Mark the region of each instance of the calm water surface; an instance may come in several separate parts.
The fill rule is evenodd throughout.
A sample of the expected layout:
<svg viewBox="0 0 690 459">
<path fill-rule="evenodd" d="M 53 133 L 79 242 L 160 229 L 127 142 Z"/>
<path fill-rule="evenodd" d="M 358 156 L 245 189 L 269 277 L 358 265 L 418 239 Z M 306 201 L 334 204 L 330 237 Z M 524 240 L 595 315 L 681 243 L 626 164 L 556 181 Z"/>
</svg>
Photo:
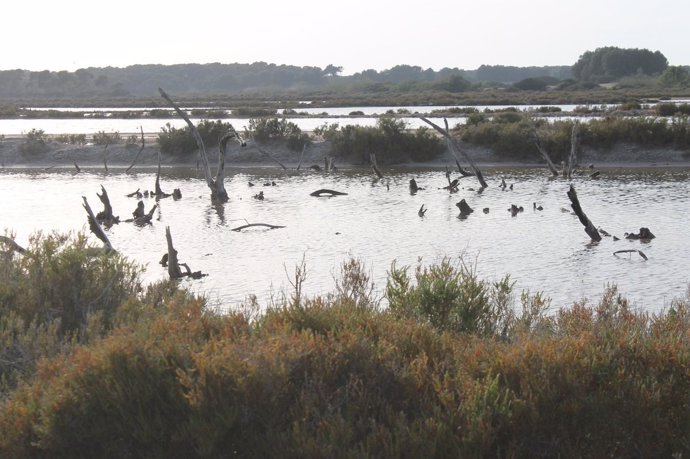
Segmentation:
<svg viewBox="0 0 690 459">
<path fill-rule="evenodd" d="M 330 175 L 313 173 L 287 174 L 271 169 L 237 169 L 225 180 L 231 201 L 218 207 L 211 204 L 206 182 L 193 171 L 168 169 L 162 177 L 162 188 L 170 193 L 174 187 L 182 190 L 183 200 L 162 199 L 152 225 L 141 228 L 123 222 L 107 231 L 114 246 L 124 254 L 146 266 L 145 280 L 152 281 L 166 277 L 166 272 L 157 262 L 166 251 L 165 226 L 169 226 L 181 261 L 210 275 L 198 281 L 184 281 L 185 285 L 227 308 L 239 304 L 250 294 L 256 294 L 262 304 L 289 287 L 286 271 L 291 273 L 304 256 L 308 272 L 305 290 L 310 294 L 331 292 L 341 263 L 352 257 L 361 259 L 372 276 L 379 292 L 385 287 L 386 273 L 394 259 L 400 265 L 431 264 L 446 256 L 473 264 L 484 279 L 496 280 L 510 273 L 518 290 L 542 291 L 553 299 L 553 308 L 568 306 L 581 298 L 598 299 L 608 283 L 615 283 L 637 308 L 655 311 L 669 306 L 673 298 L 684 296 L 690 279 L 690 236 L 687 213 L 690 206 L 690 170 L 627 170 L 605 171 L 600 179 L 578 178 L 574 180 L 583 208 L 593 222 L 621 239 L 615 243 L 610 237 L 593 246 L 569 208 L 566 180 L 548 180 L 545 170 L 487 170 L 489 188 L 478 194 L 476 180 L 462 179 L 462 190 L 452 195 L 440 188 L 447 184 L 443 171 L 398 169 L 385 171 L 387 185 L 373 181 L 370 170 L 352 170 Z M 125 220 L 136 207 L 136 199 L 124 196 L 138 188 L 152 190 L 156 172 L 145 169 L 130 175 L 120 174 L 19 171 L 0 171 L 0 227 L 11 229 L 22 245 L 34 231 L 67 231 L 88 230 L 80 196 L 86 196 L 95 210 L 102 207 L 96 195 L 102 183 L 108 191 L 116 214 Z M 644 225 L 658 237 L 647 244 L 623 239 L 623 232 L 636 232 Z M 246 222 L 285 225 L 285 229 L 231 231 Z M 463 198 L 476 210 L 469 218 L 460 221 L 455 204 Z M 347 196 L 315 198 L 308 194 L 323 187 L 347 192 Z M 637 255 L 614 257 L 613 251 L 639 248 L 649 257 L 647 262 Z M 412 196 L 407 187 L 412 177 L 425 189 Z M 513 204 L 524 207 L 525 211 L 512 218 L 507 209 Z M 501 191 L 498 186 L 502 177 L 514 190 Z M 429 210 L 423 219 L 416 214 L 422 203 Z M 251 198 L 263 190 L 265 201 Z M 156 202 L 144 199 L 147 211 Z M 534 211 L 532 202 L 544 207 L 543 211 Z M 277 186 L 262 186 L 273 180 Z"/>
</svg>

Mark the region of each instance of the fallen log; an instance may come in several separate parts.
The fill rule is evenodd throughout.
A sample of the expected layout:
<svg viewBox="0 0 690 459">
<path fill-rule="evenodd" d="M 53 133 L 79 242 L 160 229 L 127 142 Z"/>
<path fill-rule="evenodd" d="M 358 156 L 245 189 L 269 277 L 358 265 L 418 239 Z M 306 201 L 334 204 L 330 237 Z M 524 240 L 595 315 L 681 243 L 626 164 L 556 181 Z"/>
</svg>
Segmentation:
<svg viewBox="0 0 690 459">
<path fill-rule="evenodd" d="M 129 172 L 134 166 L 140 155 L 145 147 L 145 140 L 143 130 L 143 126 L 140 126 L 141 136 L 141 146 L 138 152 L 130 165 L 125 171 L 125 173 L 129 173 Z"/>
<path fill-rule="evenodd" d="M 442 134 L 448 141 L 452 147 L 451 151 L 457 162 L 458 159 L 455 153 L 457 151 L 466 159 L 470 166 L 474 174 L 477 178 L 482 188 L 486 188 L 488 186 L 483 177 L 482 173 L 474 163 L 467 153 L 462 150 L 452 138 L 449 132 L 445 130 L 428 119 L 424 117 L 420 117 L 420 119 L 434 128 L 438 132 Z"/>
<path fill-rule="evenodd" d="M 285 228 L 285 226 L 278 225 L 274 225 L 262 223 L 252 223 L 250 224 L 242 225 L 242 226 L 231 229 L 231 231 L 235 231 L 238 232 L 244 229 L 252 227 L 266 227 L 269 229 L 276 229 Z"/>
<path fill-rule="evenodd" d="M 614 256 L 618 256 L 618 254 L 623 253 L 632 253 L 636 252 L 647 262 L 648 258 L 642 251 L 633 249 L 627 249 L 625 250 L 619 250 L 613 253 Z"/>
<path fill-rule="evenodd" d="M 593 241 L 601 241 L 602 238 L 599 232 L 583 211 L 573 185 L 571 185 L 567 194 L 571 202 L 571 206 L 573 210 L 578 217 L 580 221 L 585 228 L 585 231 L 590 237 Z"/>
<path fill-rule="evenodd" d="M 140 199 L 144 196 L 143 195 L 140 191 L 140 188 L 136 188 L 138 189 L 134 192 L 127 194 L 126 197 L 137 197 L 135 198 Z"/>
<path fill-rule="evenodd" d="M 320 189 L 310 193 L 310 196 L 318 197 L 325 196 L 334 197 L 332 196 L 348 195 L 348 193 L 327 189 Z"/>
</svg>

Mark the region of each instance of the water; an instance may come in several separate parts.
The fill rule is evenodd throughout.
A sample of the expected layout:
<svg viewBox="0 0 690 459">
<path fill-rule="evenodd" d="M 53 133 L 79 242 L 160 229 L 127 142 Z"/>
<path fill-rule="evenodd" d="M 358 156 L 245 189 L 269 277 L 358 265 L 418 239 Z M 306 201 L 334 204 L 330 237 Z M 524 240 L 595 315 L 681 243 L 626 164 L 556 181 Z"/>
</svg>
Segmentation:
<svg viewBox="0 0 690 459">
<path fill-rule="evenodd" d="M 328 175 L 318 173 L 286 174 L 274 169 L 236 169 L 225 182 L 231 201 L 221 206 L 212 205 L 204 179 L 187 170 L 168 169 L 162 176 L 162 188 L 170 193 L 174 187 L 182 190 L 183 200 L 162 199 L 152 225 L 141 228 L 124 222 L 108 230 L 111 241 L 120 252 L 146 266 L 145 281 L 155 281 L 168 275 L 157 262 L 166 251 L 165 227 L 169 225 L 180 260 L 210 276 L 183 284 L 225 307 L 232 307 L 254 293 L 263 304 L 289 287 L 288 276 L 304 257 L 308 273 L 304 289 L 309 295 L 331 291 L 341 263 L 353 256 L 362 260 L 381 293 L 391 262 L 413 266 L 438 262 L 444 255 L 474 265 L 484 279 L 497 280 L 510 273 L 517 290 L 542 291 L 553 299 L 554 309 L 584 298 L 596 301 L 608 283 L 615 283 L 637 308 L 653 311 L 668 307 L 674 297 L 683 297 L 689 283 L 690 237 L 686 217 L 690 197 L 690 170 L 605 170 L 600 179 L 578 178 L 574 180 L 583 208 L 594 224 L 621 238 L 615 243 L 610 237 L 593 246 L 570 207 L 566 193 L 569 183 L 560 179 L 549 181 L 546 170 L 485 170 L 490 187 L 478 194 L 476 179 L 461 179 L 461 191 L 452 195 L 440 188 L 447 184 L 443 171 L 400 169 L 384 170 L 389 187 L 373 180 L 370 170 L 351 170 Z M 19 244 L 26 245 L 29 235 L 38 230 L 78 231 L 87 229 L 81 196 L 86 196 L 96 212 L 101 206 L 96 195 L 102 183 L 107 188 L 116 215 L 125 220 L 136 207 L 136 199 L 124 196 L 138 188 L 152 190 L 156 173 L 148 169 L 131 175 L 7 170 L 0 173 L 0 227 L 12 229 Z M 658 237 L 648 243 L 622 239 L 624 232 L 635 232 L 645 225 Z M 246 222 L 285 225 L 285 229 L 231 231 Z M 469 218 L 460 221 L 455 204 L 463 197 L 475 211 Z M 347 192 L 347 196 L 315 198 L 308 194 L 323 187 Z M 613 251 L 640 248 L 650 260 L 646 261 L 636 254 L 613 257 Z M 414 177 L 423 190 L 414 195 L 409 194 L 408 183 Z M 513 204 L 524 207 L 525 211 L 512 218 L 507 209 Z M 515 189 L 503 191 L 498 187 L 501 177 Z M 424 219 L 416 214 L 422 203 L 429 209 Z M 263 190 L 265 201 L 251 198 Z M 145 199 L 146 211 L 155 203 L 152 199 Z M 533 202 L 544 207 L 544 211 L 533 211 Z M 262 186 L 274 180 L 277 186 Z"/>
</svg>

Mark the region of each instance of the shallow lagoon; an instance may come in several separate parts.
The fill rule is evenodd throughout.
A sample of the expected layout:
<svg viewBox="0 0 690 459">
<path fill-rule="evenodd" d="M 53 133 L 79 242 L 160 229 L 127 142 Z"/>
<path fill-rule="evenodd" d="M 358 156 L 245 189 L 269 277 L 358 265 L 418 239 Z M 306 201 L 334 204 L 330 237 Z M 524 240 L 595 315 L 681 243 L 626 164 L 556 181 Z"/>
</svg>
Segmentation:
<svg viewBox="0 0 690 459">
<path fill-rule="evenodd" d="M 182 200 L 162 199 L 152 225 L 141 228 L 124 222 L 107 230 L 115 248 L 147 267 L 144 279 L 151 281 L 167 276 L 158 262 L 165 251 L 165 226 L 170 226 L 180 260 L 209 275 L 201 280 L 183 282 L 194 291 L 207 295 L 213 303 L 232 308 L 254 293 L 263 305 L 290 287 L 287 276 L 304 257 L 307 269 L 306 294 L 332 292 L 340 264 L 352 256 L 361 260 L 371 274 L 380 295 L 385 285 L 386 273 L 394 259 L 399 265 L 431 264 L 446 256 L 474 265 L 483 278 L 494 281 L 509 273 L 516 284 L 516 290 L 542 291 L 553 299 L 553 307 L 570 306 L 575 299 L 598 299 L 607 284 L 615 283 L 636 308 L 653 311 L 668 307 L 674 297 L 684 296 L 690 279 L 690 233 L 687 215 L 690 204 L 690 171 L 681 169 L 609 169 L 596 180 L 584 176 L 573 179 L 584 210 L 595 225 L 622 239 L 592 244 L 570 207 L 566 192 L 570 183 L 562 179 L 549 180 L 546 170 L 496 169 L 484 171 L 490 186 L 479 194 L 476 179 L 462 178 L 459 192 L 451 195 L 441 188 L 447 184 L 443 170 L 387 169 L 385 182 L 375 182 L 369 169 L 343 171 L 328 175 L 320 173 L 287 173 L 274 169 L 234 169 L 225 182 L 231 201 L 222 206 L 212 205 L 204 179 L 196 171 L 173 169 L 163 171 L 162 189 L 181 188 Z M 92 172 L 3 170 L 0 174 L 1 226 L 12 230 L 22 245 L 35 230 L 79 231 L 87 228 L 81 197 L 86 196 L 94 210 L 102 207 L 96 195 L 102 184 L 107 188 L 116 215 L 125 220 L 136 207 L 136 199 L 124 196 L 138 188 L 152 190 L 156 171 L 144 170 L 132 174 Z M 647 244 L 623 239 L 624 232 L 635 232 L 645 225 L 658 237 Z M 285 225 L 284 229 L 231 231 L 247 222 Z M 322 187 L 347 192 L 348 196 L 314 198 L 309 193 Z M 465 220 L 458 219 L 457 202 L 464 198 L 476 211 Z M 650 260 L 646 261 L 636 254 L 614 257 L 614 250 L 641 249 Z M 412 196 L 408 184 L 412 177 L 425 189 Z M 524 207 L 525 211 L 512 218 L 507 209 L 513 204 Z M 514 189 L 503 191 L 498 187 L 502 177 Z M 423 219 L 416 214 L 422 204 L 429 209 Z M 266 200 L 260 201 L 251 197 L 263 190 Z M 156 201 L 144 199 L 147 211 Z M 533 202 L 544 207 L 544 211 L 533 210 Z M 262 186 L 273 181 L 277 186 Z"/>
</svg>

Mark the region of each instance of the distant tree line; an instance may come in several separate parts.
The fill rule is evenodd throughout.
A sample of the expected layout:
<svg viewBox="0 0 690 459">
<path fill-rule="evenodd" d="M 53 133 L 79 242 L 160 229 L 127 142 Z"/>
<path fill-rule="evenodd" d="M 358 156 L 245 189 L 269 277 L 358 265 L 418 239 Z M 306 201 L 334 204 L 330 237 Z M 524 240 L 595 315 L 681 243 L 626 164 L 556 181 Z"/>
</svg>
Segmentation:
<svg viewBox="0 0 690 459">
<path fill-rule="evenodd" d="M 496 86 L 511 86 L 516 89 L 537 91 L 560 85 L 571 89 L 613 81 L 629 75 L 643 75 L 659 77 L 661 86 L 683 86 L 688 84 L 688 68 L 680 66 L 669 68 L 667 60 L 659 51 L 606 47 L 585 52 L 573 66 L 520 67 L 496 65 L 483 65 L 474 70 L 462 70 L 457 68 L 425 69 L 419 66 L 399 65 L 380 71 L 370 69 L 347 76 L 341 75 L 342 67 L 330 64 L 325 67 L 280 65 L 258 62 L 250 64 L 220 64 L 135 65 L 123 68 L 108 67 L 80 69 L 74 72 L 12 70 L 0 71 L 0 101 L 66 99 L 116 99 L 157 97 L 157 88 L 161 86 L 178 95 L 192 97 L 205 96 L 262 94 L 312 94 L 326 91 L 347 93 L 356 92 L 371 94 L 393 91 L 404 93 L 427 91 L 458 93 L 480 88 Z"/>
</svg>

